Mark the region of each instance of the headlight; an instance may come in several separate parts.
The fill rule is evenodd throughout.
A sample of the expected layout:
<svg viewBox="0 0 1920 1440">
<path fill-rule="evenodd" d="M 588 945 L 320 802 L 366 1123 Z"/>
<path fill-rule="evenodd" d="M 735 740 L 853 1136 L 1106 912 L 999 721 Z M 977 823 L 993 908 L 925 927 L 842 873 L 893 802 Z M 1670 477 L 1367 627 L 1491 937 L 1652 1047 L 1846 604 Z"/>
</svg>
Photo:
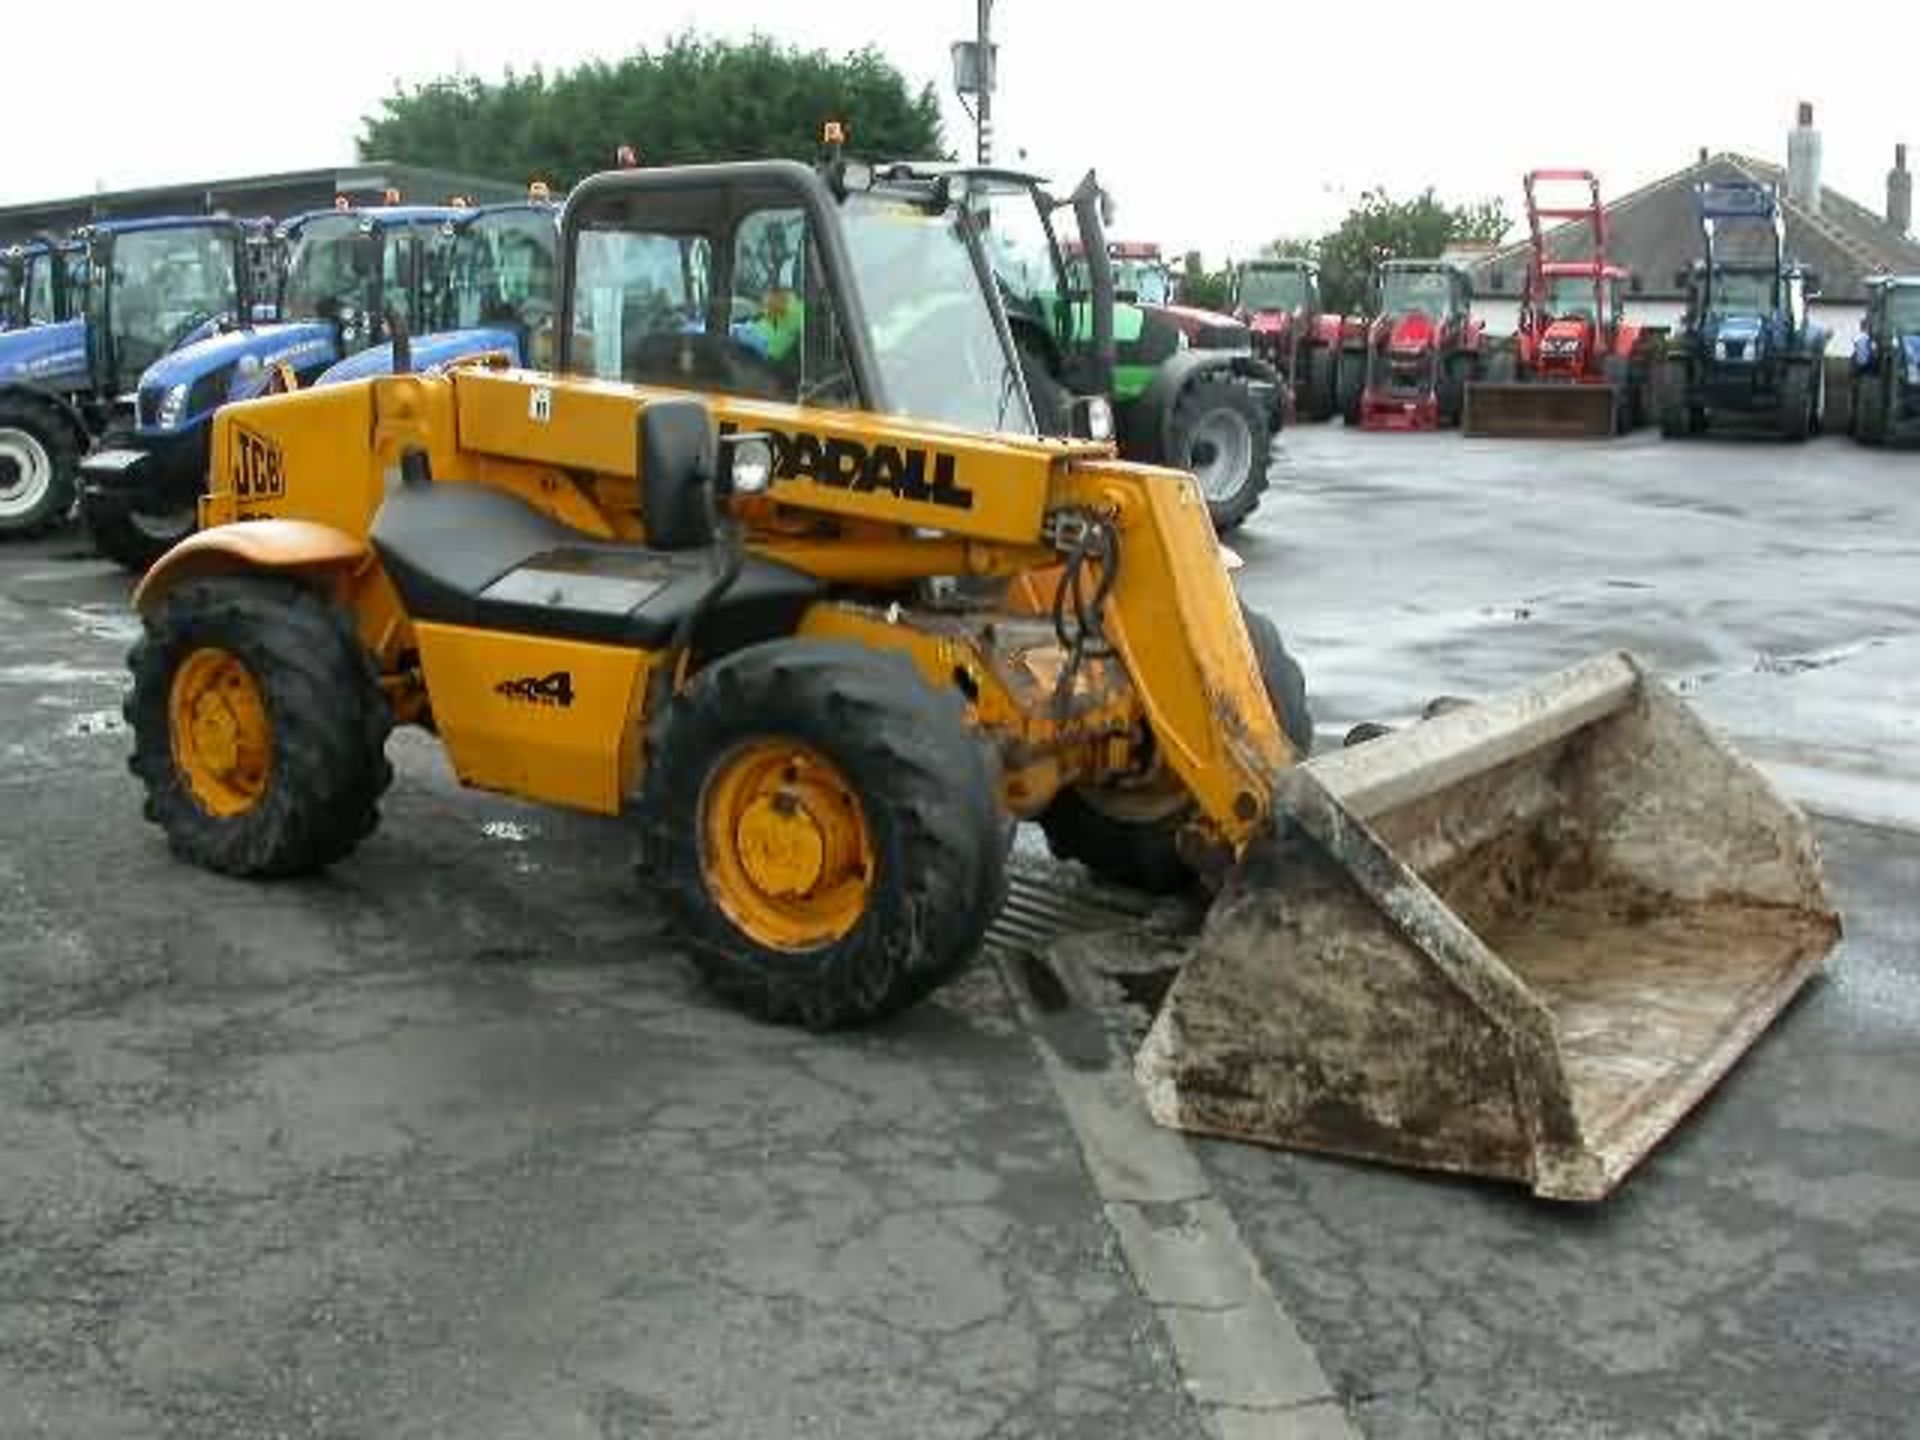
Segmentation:
<svg viewBox="0 0 1920 1440">
<path fill-rule="evenodd" d="M 1724 361 L 1728 358 L 1728 350 L 1726 342 L 1723 340 L 1715 343 L 1714 355 L 1716 359 Z"/>
<path fill-rule="evenodd" d="M 157 413 L 157 425 L 163 429 L 172 429 L 178 426 L 186 410 L 188 398 L 188 385 L 177 384 L 168 388 L 163 397 Z"/>
</svg>

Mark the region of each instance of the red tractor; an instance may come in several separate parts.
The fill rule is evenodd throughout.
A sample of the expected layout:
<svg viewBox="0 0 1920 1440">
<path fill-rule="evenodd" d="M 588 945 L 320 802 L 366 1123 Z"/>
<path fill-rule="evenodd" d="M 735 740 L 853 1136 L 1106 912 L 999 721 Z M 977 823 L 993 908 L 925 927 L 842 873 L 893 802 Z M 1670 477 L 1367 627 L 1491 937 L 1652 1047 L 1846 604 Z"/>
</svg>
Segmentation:
<svg viewBox="0 0 1920 1440">
<path fill-rule="evenodd" d="M 1365 325 L 1363 320 L 1323 311 L 1318 265 L 1305 259 L 1269 258 L 1243 262 L 1234 269 L 1230 306 L 1233 316 L 1251 329 L 1254 353 L 1272 365 L 1281 374 L 1291 412 L 1289 419 L 1324 420 L 1341 412 L 1339 362 L 1349 341 L 1357 348 L 1363 343 Z"/>
<path fill-rule="evenodd" d="M 1430 430 L 1459 423 L 1467 387 L 1482 376 L 1485 361 L 1484 322 L 1472 315 L 1472 286 L 1466 268 L 1446 260 L 1387 260 L 1377 268 L 1372 281 L 1374 318 L 1355 345 L 1349 344 L 1341 358 L 1341 384 L 1346 393 L 1346 422 L 1371 430 Z M 1359 384 L 1348 380 L 1349 366 Z"/>
<path fill-rule="evenodd" d="M 1608 436 L 1632 429 L 1651 415 L 1653 372 L 1667 330 L 1628 323 L 1623 312 L 1629 273 L 1606 259 L 1606 219 L 1597 178 L 1586 170 L 1534 170 L 1524 180 L 1532 253 L 1513 346 L 1495 357 L 1486 381 L 1470 386 L 1464 428 L 1469 434 L 1519 437 Z M 1579 222 L 1591 231 L 1591 253 L 1579 258 L 1549 259 L 1542 221 Z M 1580 203 L 1542 204 L 1542 187 L 1583 186 L 1586 197 Z"/>
</svg>

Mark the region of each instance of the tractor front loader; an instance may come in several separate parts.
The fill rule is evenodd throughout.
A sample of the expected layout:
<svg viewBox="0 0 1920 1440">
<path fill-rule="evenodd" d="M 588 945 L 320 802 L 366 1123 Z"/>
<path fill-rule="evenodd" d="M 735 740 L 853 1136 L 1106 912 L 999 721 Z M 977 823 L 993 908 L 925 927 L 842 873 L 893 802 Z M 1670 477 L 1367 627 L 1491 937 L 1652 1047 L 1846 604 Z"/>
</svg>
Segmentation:
<svg viewBox="0 0 1920 1440">
<path fill-rule="evenodd" d="M 1037 822 L 1060 854 L 1135 886 L 1218 886 L 1219 897 L 1138 1061 L 1156 1115 L 1173 1126 L 1513 1178 L 1556 1197 L 1601 1196 L 1757 1036 L 1833 945 L 1838 930 L 1805 821 L 1628 660 L 1615 656 L 1316 760 L 1303 679 L 1271 622 L 1242 608 L 1193 475 L 1119 460 L 1108 441 L 1037 436 L 1011 332 L 960 180 L 880 180 L 860 167 L 753 163 L 609 173 L 581 184 L 565 211 L 558 374 L 477 361 L 230 404 L 216 415 L 204 524 L 143 579 L 128 717 L 148 812 L 186 859 L 235 875 L 295 874 L 341 860 L 376 827 L 393 723 L 429 726 L 465 785 L 632 819 L 647 875 L 712 988 L 757 1017 L 823 1028 L 875 1021 L 931 993 L 975 956 L 1000 903 L 1013 821 Z"/>
</svg>

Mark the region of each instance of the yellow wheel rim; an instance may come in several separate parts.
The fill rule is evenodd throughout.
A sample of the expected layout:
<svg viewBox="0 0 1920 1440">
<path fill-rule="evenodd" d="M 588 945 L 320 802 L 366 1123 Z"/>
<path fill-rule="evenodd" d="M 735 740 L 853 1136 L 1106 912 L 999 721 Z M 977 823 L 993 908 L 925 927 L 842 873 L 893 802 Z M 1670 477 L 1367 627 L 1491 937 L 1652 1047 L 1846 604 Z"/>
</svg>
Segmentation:
<svg viewBox="0 0 1920 1440">
<path fill-rule="evenodd" d="M 200 806 L 215 817 L 230 818 L 250 811 L 266 792 L 272 769 L 272 728 L 263 695 L 251 672 L 234 654 L 216 647 L 193 651 L 175 673 L 170 690 L 169 710 L 172 751 L 176 768 Z"/>
<path fill-rule="evenodd" d="M 875 868 L 866 818 L 857 794 L 837 768 L 811 749 L 791 741 L 748 742 L 728 755 L 709 776 L 701 802 L 699 827 L 706 887 L 727 917 L 753 942 L 773 950 L 802 951 L 834 943 L 852 931 L 868 907 Z"/>
</svg>

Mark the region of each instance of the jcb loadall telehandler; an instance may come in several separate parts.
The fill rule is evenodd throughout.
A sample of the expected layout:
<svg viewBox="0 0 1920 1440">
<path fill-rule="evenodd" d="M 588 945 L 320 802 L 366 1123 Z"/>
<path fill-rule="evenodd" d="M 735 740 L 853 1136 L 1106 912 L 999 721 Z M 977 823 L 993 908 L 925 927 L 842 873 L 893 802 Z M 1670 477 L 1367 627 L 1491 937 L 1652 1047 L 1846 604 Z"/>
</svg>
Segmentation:
<svg viewBox="0 0 1920 1440">
<path fill-rule="evenodd" d="M 431 727 L 467 785 L 636 819 L 649 883 L 669 904 L 708 981 L 757 1016 L 821 1026 L 871 1021 L 925 996 L 975 954 L 999 904 L 1011 820 L 1030 819 L 1097 872 L 1152 884 L 1192 877 L 1223 888 L 1137 1062 L 1156 1116 L 1195 1130 L 1508 1177 L 1558 1197 L 1600 1197 L 1713 1084 L 1821 961 L 1838 935 L 1805 822 L 1625 657 L 1612 656 L 1310 763 L 1304 691 L 1270 624 L 1242 610 L 1192 476 L 1118 461 L 1105 442 L 1035 438 L 1007 322 L 958 181 L 876 182 L 858 167 L 774 162 L 623 172 L 589 179 L 567 203 L 558 375 L 477 362 L 230 405 L 218 414 L 203 529 L 163 557 L 142 583 L 129 713 L 148 812 L 186 858 L 233 875 L 288 875 L 340 860 L 374 829 L 393 722 Z"/>
</svg>

